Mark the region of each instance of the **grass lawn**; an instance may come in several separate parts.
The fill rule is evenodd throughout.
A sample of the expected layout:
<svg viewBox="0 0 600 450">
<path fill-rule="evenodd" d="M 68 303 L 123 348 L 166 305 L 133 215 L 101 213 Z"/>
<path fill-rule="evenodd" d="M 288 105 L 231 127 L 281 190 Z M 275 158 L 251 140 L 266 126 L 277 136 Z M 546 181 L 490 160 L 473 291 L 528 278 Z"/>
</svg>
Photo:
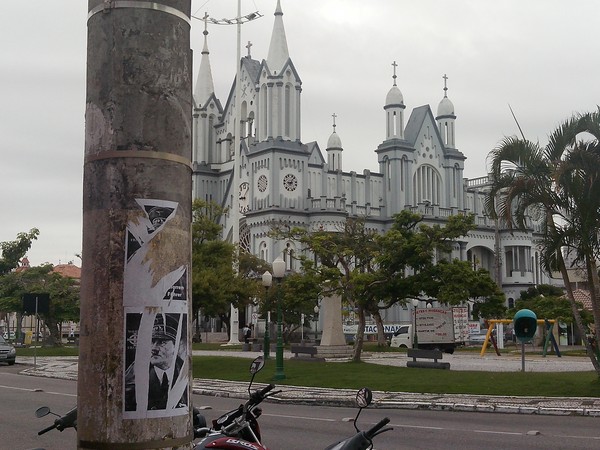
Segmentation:
<svg viewBox="0 0 600 450">
<path fill-rule="evenodd" d="M 338 362 L 312 362 L 285 360 L 284 367 L 286 379 L 276 384 L 355 389 L 365 386 L 375 390 L 433 393 L 454 393 L 494 395 L 582 397 L 600 397 L 600 380 L 595 372 L 562 372 L 558 373 L 540 372 L 499 372 L 459 371 L 396 367 L 366 363 Z M 199 378 L 219 379 L 237 381 L 249 381 L 249 376 L 250 359 L 227 356 L 228 350 L 240 350 L 242 344 L 224 347 L 219 344 L 201 344 L 193 344 L 194 350 L 222 350 L 222 356 L 193 356 L 193 377 Z M 78 348 L 65 346 L 60 348 L 37 348 L 36 352 L 37 356 L 78 356 Z M 275 359 L 273 354 L 257 377 L 255 381 L 268 383 L 272 381 L 275 371 Z M 34 356 L 34 348 L 17 348 L 17 356 Z M 389 352 L 399 352 L 403 350 L 386 348 L 380 349 L 369 345 L 365 347 L 366 352 L 384 351 Z"/>
<path fill-rule="evenodd" d="M 284 367 L 286 379 L 276 383 L 280 385 L 292 385 L 357 389 L 366 385 L 375 390 L 426 393 L 455 393 L 493 395 L 583 397 L 600 397 L 600 381 L 595 372 L 579 372 L 543 373 L 459 371 L 397 367 L 379 365 L 366 363 L 338 362 L 310 362 L 285 360 Z M 250 361 L 228 356 L 200 356 L 193 358 L 193 374 L 195 378 L 202 378 L 246 381 L 250 379 L 249 371 Z M 272 381 L 275 371 L 275 361 L 272 357 L 256 377 L 255 381 L 267 383 Z"/>
</svg>

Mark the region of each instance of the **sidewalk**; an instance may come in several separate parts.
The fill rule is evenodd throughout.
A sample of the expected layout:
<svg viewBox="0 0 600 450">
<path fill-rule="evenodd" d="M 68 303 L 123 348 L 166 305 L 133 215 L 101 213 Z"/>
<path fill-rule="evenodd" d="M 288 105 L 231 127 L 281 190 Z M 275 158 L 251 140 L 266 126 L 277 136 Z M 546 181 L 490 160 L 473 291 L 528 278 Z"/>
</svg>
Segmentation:
<svg viewBox="0 0 600 450">
<path fill-rule="evenodd" d="M 373 391 L 373 407 L 386 408 L 511 413 L 550 415 L 568 415 L 600 417 L 600 398 L 554 398 L 514 397 L 449 394 L 433 394 Z M 271 398 L 273 402 L 339 406 L 354 406 L 356 390 L 301 387 L 285 385 L 281 387 L 282 392 Z M 510 371 L 521 371 L 521 355 L 504 355 L 499 357 L 494 354 L 485 355 L 460 353 L 452 355 L 444 355 L 444 361 L 451 362 L 451 370 Z M 21 373 L 28 375 L 68 379 L 77 380 L 77 357 L 38 357 L 34 368 L 34 357 L 20 357 L 16 363 L 29 365 Z M 547 356 L 546 358 L 526 355 L 525 368 L 529 372 L 588 371 L 593 370 L 591 362 L 585 358 Z M 193 390 L 194 394 L 239 398 L 247 398 L 247 383 L 234 382 L 206 379 L 193 379 Z M 402 353 L 388 353 L 375 356 L 364 355 L 364 361 L 371 363 L 406 367 L 407 356 Z M 263 354 L 258 352 L 220 351 L 194 351 L 193 355 L 224 355 L 251 359 Z M 285 352 L 284 357 L 289 359 L 293 354 Z M 265 386 L 257 383 L 256 388 Z"/>
</svg>

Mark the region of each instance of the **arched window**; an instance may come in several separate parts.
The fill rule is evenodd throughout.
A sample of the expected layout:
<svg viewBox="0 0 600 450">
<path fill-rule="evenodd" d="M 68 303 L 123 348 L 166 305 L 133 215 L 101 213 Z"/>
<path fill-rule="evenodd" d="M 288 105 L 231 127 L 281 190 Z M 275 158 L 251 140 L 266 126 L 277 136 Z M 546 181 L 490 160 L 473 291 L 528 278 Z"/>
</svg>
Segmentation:
<svg viewBox="0 0 600 450">
<path fill-rule="evenodd" d="M 286 244 L 286 248 L 283 253 L 283 258 L 286 264 L 286 271 L 293 271 L 295 268 L 295 262 L 294 264 L 295 256 L 295 249 L 293 244 L 289 242 Z"/>
<path fill-rule="evenodd" d="M 258 254 L 260 259 L 262 259 L 264 261 L 269 261 L 269 257 L 267 247 L 267 245 L 265 241 L 262 241 L 259 245 L 259 252 Z"/>
<path fill-rule="evenodd" d="M 260 134 L 259 139 L 266 140 L 268 136 L 267 133 L 267 121 L 268 113 L 270 106 L 268 103 L 267 86 L 264 84 L 261 88 L 260 113 L 259 122 L 260 130 Z"/>
<path fill-rule="evenodd" d="M 285 86 L 284 109 L 285 107 L 284 118 L 284 135 L 287 137 L 291 137 L 291 115 L 292 107 L 291 88 L 289 84 Z"/>
<path fill-rule="evenodd" d="M 242 223 L 239 231 L 240 235 L 239 240 L 240 248 L 245 251 L 249 253 L 251 252 L 250 239 L 251 235 L 250 234 L 250 228 L 245 224 L 247 223 Z"/>
<path fill-rule="evenodd" d="M 211 114 L 208 119 L 208 137 L 207 141 L 208 146 L 208 150 L 205 155 L 208 155 L 209 161 L 218 162 L 218 156 L 216 152 L 215 139 L 215 131 L 214 127 L 215 121 L 215 115 Z"/>
<path fill-rule="evenodd" d="M 437 170 L 433 167 L 429 165 L 423 165 L 416 170 L 413 179 L 413 188 L 414 204 L 423 203 L 428 202 L 433 205 L 440 205 L 441 195 L 441 178 Z"/>
</svg>

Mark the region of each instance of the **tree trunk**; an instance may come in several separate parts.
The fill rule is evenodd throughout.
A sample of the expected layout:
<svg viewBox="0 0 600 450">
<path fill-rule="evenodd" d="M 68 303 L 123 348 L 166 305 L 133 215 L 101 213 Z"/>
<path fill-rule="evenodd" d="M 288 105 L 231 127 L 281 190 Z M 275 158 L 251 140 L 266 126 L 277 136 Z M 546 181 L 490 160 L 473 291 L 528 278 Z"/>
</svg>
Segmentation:
<svg viewBox="0 0 600 450">
<path fill-rule="evenodd" d="M 598 334 L 598 329 L 600 325 L 600 284 L 597 267 L 595 260 L 593 257 L 588 258 L 587 269 L 590 286 L 589 290 L 592 307 L 592 312 L 594 320 L 594 332 L 592 335 L 594 344 L 593 351 L 595 348 L 594 356 L 597 361 L 600 357 L 600 352 Z"/>
<path fill-rule="evenodd" d="M 560 271 L 564 282 L 567 293 L 567 297 L 571 305 L 573 316 L 574 314 L 574 319 L 581 336 L 586 336 L 586 331 L 579 311 L 573 295 L 573 291 L 570 282 L 569 276 L 562 255 L 558 252 L 558 259 Z M 600 365 L 591 345 L 587 339 L 583 339 L 584 345 L 586 349 L 586 352 L 592 363 L 599 377 L 600 377 Z"/>
<path fill-rule="evenodd" d="M 364 333 L 366 321 L 364 308 L 362 306 L 358 306 L 358 313 L 359 321 L 356 338 L 354 345 L 352 362 L 361 362 L 361 355 L 363 347 L 364 339 Z"/>
<path fill-rule="evenodd" d="M 51 317 L 46 317 L 45 322 L 50 332 L 50 338 L 49 340 L 52 346 L 62 346 L 62 337 L 60 334 L 60 329 L 59 324 L 56 320 Z"/>
<path fill-rule="evenodd" d="M 388 344 L 387 343 L 385 336 L 384 328 L 384 324 L 380 314 L 378 310 L 372 313 L 372 314 L 375 320 L 377 327 L 377 337 L 378 347 L 384 347 Z"/>
</svg>

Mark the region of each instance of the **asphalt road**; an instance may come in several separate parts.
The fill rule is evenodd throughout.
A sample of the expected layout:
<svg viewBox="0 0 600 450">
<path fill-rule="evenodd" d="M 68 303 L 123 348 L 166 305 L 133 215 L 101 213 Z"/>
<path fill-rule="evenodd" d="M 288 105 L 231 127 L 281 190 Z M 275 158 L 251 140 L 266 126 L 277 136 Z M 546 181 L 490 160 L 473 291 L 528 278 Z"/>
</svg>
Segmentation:
<svg viewBox="0 0 600 450">
<path fill-rule="evenodd" d="M 362 412 L 357 425 L 365 429 L 385 416 L 390 417 L 394 430 L 376 437 L 375 449 L 458 449 L 464 450 L 499 449 L 586 449 L 600 448 L 600 429 L 597 418 L 585 417 L 471 413 L 441 411 L 382 409 L 367 409 Z M 33 413 L 39 406 L 47 405 L 58 412 L 65 412 L 76 403 L 76 381 L 18 375 L 19 366 L 0 366 L 0 450 L 16 450 L 44 447 L 48 450 L 76 450 L 74 429 L 61 432 L 52 431 L 38 438 L 37 431 L 51 424 L 51 417 L 37 419 Z M 355 416 L 357 409 L 349 408 L 264 403 L 260 421 L 265 443 L 269 448 L 291 450 L 323 449 L 328 445 L 353 433 L 353 425 L 348 419 Z M 239 399 L 194 395 L 194 404 L 212 408 L 203 411 L 209 420 L 239 405 Z"/>
</svg>

